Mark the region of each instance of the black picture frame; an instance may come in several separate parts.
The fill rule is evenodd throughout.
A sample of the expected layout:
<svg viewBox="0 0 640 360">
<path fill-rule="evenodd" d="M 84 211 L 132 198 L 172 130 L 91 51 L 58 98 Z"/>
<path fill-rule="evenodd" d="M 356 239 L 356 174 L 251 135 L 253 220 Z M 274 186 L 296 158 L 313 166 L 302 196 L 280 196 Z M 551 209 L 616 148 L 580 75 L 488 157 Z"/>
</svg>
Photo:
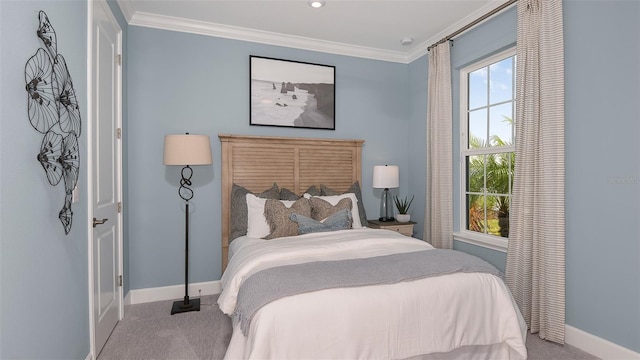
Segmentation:
<svg viewBox="0 0 640 360">
<path fill-rule="evenodd" d="M 250 125 L 287 127 L 335 130 L 335 66 L 250 55 Z"/>
</svg>

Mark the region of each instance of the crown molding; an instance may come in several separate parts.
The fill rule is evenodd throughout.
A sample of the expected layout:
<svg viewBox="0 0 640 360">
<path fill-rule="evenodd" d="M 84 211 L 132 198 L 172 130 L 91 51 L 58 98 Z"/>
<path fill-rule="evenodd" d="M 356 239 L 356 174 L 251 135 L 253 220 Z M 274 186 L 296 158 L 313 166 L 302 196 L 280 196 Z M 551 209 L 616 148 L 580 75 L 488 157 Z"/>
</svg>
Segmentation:
<svg viewBox="0 0 640 360">
<path fill-rule="evenodd" d="M 162 15 L 139 12 L 135 12 L 129 21 L 130 25 L 182 32 L 258 43 L 314 51 L 379 60 L 402 63 L 407 63 L 407 53 L 397 52 L 315 39 L 258 30 L 212 23 Z"/>
<path fill-rule="evenodd" d="M 128 24 L 138 26 L 224 38 L 313 51 L 399 63 L 408 64 L 425 55 L 429 46 L 433 44 L 485 14 L 501 5 L 506 0 L 493 0 L 486 5 L 416 46 L 407 52 L 401 52 L 353 45 L 265 31 L 219 24 L 176 17 L 139 12 L 133 9 L 129 0 L 116 0 Z"/>
<path fill-rule="evenodd" d="M 131 6 L 131 2 L 128 0 L 115 0 L 118 5 L 121 11 L 127 22 L 129 24 L 132 18 L 135 13 L 135 11 Z"/>
</svg>

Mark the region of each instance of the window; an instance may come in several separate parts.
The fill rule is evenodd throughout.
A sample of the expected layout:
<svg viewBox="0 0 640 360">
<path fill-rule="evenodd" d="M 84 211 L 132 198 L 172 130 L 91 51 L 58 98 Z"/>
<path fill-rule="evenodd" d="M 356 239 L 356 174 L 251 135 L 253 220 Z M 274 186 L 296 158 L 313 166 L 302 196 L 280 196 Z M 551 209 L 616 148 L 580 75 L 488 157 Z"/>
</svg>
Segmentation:
<svg viewBox="0 0 640 360">
<path fill-rule="evenodd" d="M 456 239 L 504 251 L 506 250 L 509 233 L 509 212 L 512 190 L 515 159 L 515 126 L 514 122 L 515 108 L 516 60 L 515 49 L 510 49 L 461 70 L 460 120 L 461 152 L 460 232 L 456 234 Z"/>
</svg>

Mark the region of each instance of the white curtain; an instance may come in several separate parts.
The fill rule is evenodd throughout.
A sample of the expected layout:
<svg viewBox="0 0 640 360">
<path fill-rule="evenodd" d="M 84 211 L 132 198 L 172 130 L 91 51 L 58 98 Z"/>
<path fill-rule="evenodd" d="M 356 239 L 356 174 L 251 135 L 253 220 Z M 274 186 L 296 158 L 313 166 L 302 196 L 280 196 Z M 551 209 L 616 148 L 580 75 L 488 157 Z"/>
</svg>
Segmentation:
<svg viewBox="0 0 640 360">
<path fill-rule="evenodd" d="M 429 51 L 427 118 L 427 184 L 425 207 L 425 240 L 438 248 L 450 249 L 453 245 L 452 234 L 453 230 L 452 177 L 453 162 L 452 153 L 452 109 L 451 86 L 450 46 L 448 41 L 433 48 Z"/>
<path fill-rule="evenodd" d="M 506 271 L 507 282 L 532 333 L 539 333 L 540 338 L 564 344 L 565 312 L 565 272 L 564 111 L 564 70 L 562 4 L 561 0 L 519 0 L 517 7 L 517 53 L 516 158 L 512 201 L 510 211 L 510 232 Z"/>
</svg>

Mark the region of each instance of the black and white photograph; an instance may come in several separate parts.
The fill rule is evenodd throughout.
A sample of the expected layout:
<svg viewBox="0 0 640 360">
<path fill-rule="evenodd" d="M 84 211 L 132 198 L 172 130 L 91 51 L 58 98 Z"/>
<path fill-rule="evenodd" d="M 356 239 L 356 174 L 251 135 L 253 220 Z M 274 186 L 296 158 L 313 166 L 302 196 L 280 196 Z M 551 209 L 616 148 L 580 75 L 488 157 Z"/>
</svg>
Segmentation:
<svg viewBox="0 0 640 360">
<path fill-rule="evenodd" d="M 278 126 L 335 130 L 335 66 L 324 65 L 255 56 L 250 56 L 250 125 Z"/>
</svg>

